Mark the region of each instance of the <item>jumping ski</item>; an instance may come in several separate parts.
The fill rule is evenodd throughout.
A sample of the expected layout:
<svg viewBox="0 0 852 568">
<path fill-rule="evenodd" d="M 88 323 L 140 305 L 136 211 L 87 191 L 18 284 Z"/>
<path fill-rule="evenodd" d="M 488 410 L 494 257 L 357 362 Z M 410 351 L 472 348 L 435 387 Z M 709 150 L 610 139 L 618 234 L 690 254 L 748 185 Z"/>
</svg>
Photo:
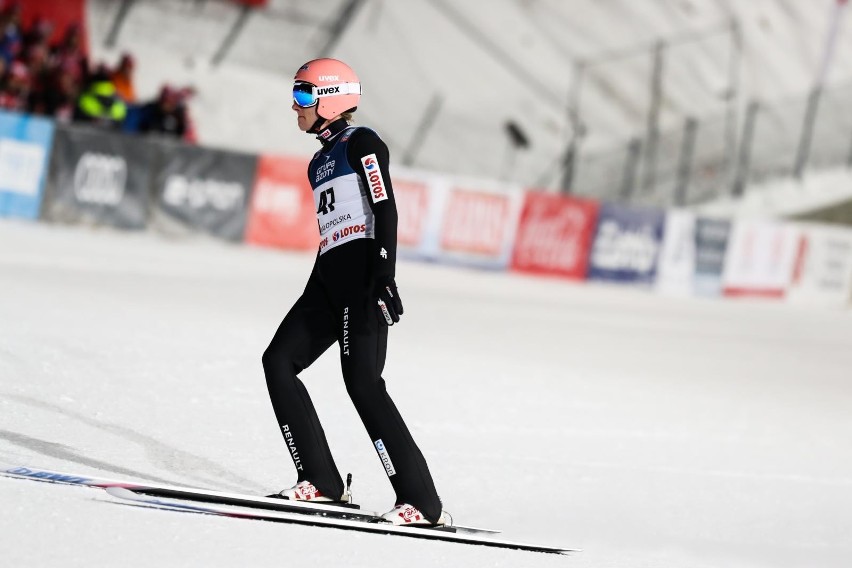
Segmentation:
<svg viewBox="0 0 852 568">
<path fill-rule="evenodd" d="M 271 510 L 254 510 L 237 506 L 229 506 L 153 497 L 137 491 L 133 491 L 120 487 L 110 487 L 105 490 L 112 496 L 132 503 L 164 510 L 285 523 L 316 526 L 412 538 L 425 539 L 518 550 L 548 553 L 562 554 L 577 551 L 571 549 L 517 542 L 455 531 L 456 527 L 423 528 L 398 526 L 385 522 L 366 522 L 358 520 L 312 515 L 297 514 Z"/>
<path fill-rule="evenodd" d="M 0 466 L 0 474 L 6 476 L 105 489 L 110 496 L 119 499 L 118 503 L 127 503 L 168 510 L 286 523 L 329 527 L 341 529 L 504 548 L 540 552 L 565 553 L 577 550 L 508 541 L 493 538 L 500 531 L 456 525 L 432 528 L 399 527 L 383 521 L 377 512 L 360 509 L 357 505 L 344 506 L 312 503 L 177 486 L 139 481 L 117 480 L 24 467 Z"/>
</svg>

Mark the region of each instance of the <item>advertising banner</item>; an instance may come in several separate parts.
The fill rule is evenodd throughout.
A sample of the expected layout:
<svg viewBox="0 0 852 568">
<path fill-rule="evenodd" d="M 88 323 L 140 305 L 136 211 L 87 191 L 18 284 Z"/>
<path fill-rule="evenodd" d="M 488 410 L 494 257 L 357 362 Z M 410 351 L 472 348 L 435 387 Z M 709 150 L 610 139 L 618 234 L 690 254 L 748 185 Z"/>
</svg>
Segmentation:
<svg viewBox="0 0 852 568">
<path fill-rule="evenodd" d="M 719 296 L 722 291 L 722 278 L 728 242 L 731 230 L 731 221 L 723 219 L 699 218 L 695 221 L 695 291 L 698 295 L 707 296 Z"/>
<path fill-rule="evenodd" d="M 599 215 L 597 228 L 590 257 L 589 279 L 641 284 L 653 284 L 656 274 L 656 267 L 665 225 L 665 212 L 661 210 L 633 208 L 621 205 L 606 203 L 601 206 Z"/>
<path fill-rule="evenodd" d="M 178 227 L 197 230 L 231 241 L 240 241 L 244 235 L 251 193 L 257 166 L 257 156 L 180 144 L 165 146 L 162 165 L 155 178 L 155 194 L 157 198 L 156 226 L 161 230 L 172 231 Z"/>
<path fill-rule="evenodd" d="M 799 229 L 792 225 L 767 221 L 737 221 L 734 225 L 727 253 L 723 277 L 723 293 L 727 296 L 755 296 L 775 298 L 782 298 L 790 284 L 799 244 Z"/>
<path fill-rule="evenodd" d="M 145 139 L 96 129 L 62 126 L 58 126 L 56 131 L 49 186 L 43 215 L 49 220 L 70 223 L 101 224 L 127 229 L 141 229 L 145 227 L 148 216 L 152 175 L 155 158 L 155 146 Z"/>
<path fill-rule="evenodd" d="M 437 261 L 441 253 L 440 246 L 444 209 L 449 191 L 453 183 L 450 178 L 427 171 L 415 170 L 394 165 L 391 170 L 392 184 L 398 212 L 398 256 L 402 258 Z"/>
<path fill-rule="evenodd" d="M 309 158 L 264 155 L 259 158 L 245 235 L 245 242 L 252 244 L 297 250 L 316 250 L 319 242 L 319 235 L 312 191 L 306 174 Z"/>
<path fill-rule="evenodd" d="M 597 201 L 574 198 L 556 194 L 537 191 L 526 192 L 514 245 L 511 266 L 513 270 L 536 274 L 560 276 L 576 279 L 586 278 L 589 253 L 596 224 L 599 206 Z"/>
<path fill-rule="evenodd" d="M 663 294 L 675 296 L 691 296 L 694 291 L 694 282 L 696 267 L 696 241 L 695 237 L 696 223 L 695 215 L 691 212 L 680 210 L 669 210 L 666 215 L 664 237 L 657 265 L 657 271 L 655 287 L 656 291 Z"/>
<path fill-rule="evenodd" d="M 54 132 L 54 122 L 43 118 L 0 111 L 0 216 L 18 217 L 35 220 L 39 215 Z"/>
<path fill-rule="evenodd" d="M 491 182 L 457 182 L 445 187 L 443 195 L 439 192 L 441 218 L 437 241 L 431 244 L 437 252 L 438 261 L 483 268 L 504 269 L 509 265 L 516 230 L 523 201 L 523 192 L 518 188 L 501 187 Z"/>
<path fill-rule="evenodd" d="M 829 307 L 846 307 L 852 299 L 852 230 L 844 228 L 816 225 L 800 226 L 801 231 L 791 281 L 787 295 L 788 301 L 799 304 L 815 305 Z"/>
<path fill-rule="evenodd" d="M 432 193 L 429 183 L 424 179 L 416 179 L 411 176 L 393 176 L 392 185 L 396 201 L 398 216 L 398 246 L 400 250 L 420 251 L 424 245 L 426 238 L 430 219 L 429 215 L 432 202 Z"/>
</svg>

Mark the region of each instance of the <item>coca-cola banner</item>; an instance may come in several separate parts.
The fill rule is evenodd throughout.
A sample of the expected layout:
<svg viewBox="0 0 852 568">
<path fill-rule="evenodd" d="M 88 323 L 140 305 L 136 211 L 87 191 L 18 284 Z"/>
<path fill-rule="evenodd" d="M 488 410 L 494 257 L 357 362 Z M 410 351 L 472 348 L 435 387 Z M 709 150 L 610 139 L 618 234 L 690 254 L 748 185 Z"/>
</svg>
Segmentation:
<svg viewBox="0 0 852 568">
<path fill-rule="evenodd" d="M 608 203 L 601 206 L 597 228 L 589 263 L 589 279 L 645 284 L 653 284 L 656 274 L 656 268 L 665 226 L 665 211 L 653 209 L 642 209 Z"/>
<path fill-rule="evenodd" d="M 150 190 L 155 159 L 155 146 L 144 138 L 89 128 L 57 126 L 44 213 L 46 219 L 59 222 L 109 225 L 127 229 L 143 229 L 148 217 Z"/>
<path fill-rule="evenodd" d="M 532 191 L 526 193 L 515 241 L 511 266 L 513 270 L 537 274 L 555 275 L 582 280 L 586 276 L 589 253 L 597 219 L 599 205 L 597 201 L 569 197 L 551 193 Z"/>
<path fill-rule="evenodd" d="M 189 230 L 198 230 L 227 240 L 241 241 L 245 229 L 251 190 L 254 182 L 257 163 L 257 156 L 178 144 L 162 147 L 164 153 L 162 165 L 155 178 L 155 191 L 157 206 L 154 218 L 154 226 L 166 232 L 181 232 Z"/>
<path fill-rule="evenodd" d="M 247 227 L 245 234 L 245 242 L 253 244 L 300 250 L 316 250 L 319 240 L 319 235 L 312 190 L 306 174 L 308 159 L 302 158 L 264 155 L 259 158 Z"/>
</svg>

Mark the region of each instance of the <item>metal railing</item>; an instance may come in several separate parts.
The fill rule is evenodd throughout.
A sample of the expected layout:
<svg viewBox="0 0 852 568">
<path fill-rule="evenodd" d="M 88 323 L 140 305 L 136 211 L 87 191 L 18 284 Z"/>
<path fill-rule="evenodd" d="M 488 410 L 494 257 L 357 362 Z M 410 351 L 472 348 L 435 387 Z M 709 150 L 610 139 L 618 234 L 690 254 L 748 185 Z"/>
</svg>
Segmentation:
<svg viewBox="0 0 852 568">
<path fill-rule="evenodd" d="M 807 96 L 783 99 L 771 102 L 751 101 L 743 110 L 738 131 L 732 138 L 729 128 L 729 116 L 724 113 L 702 117 L 687 117 L 680 127 L 658 132 L 654 141 L 655 153 L 651 161 L 646 154 L 647 139 L 634 137 L 608 149 L 580 153 L 576 158 L 571 193 L 603 199 L 657 206 L 680 206 L 696 204 L 728 195 L 741 195 L 748 186 L 777 178 L 800 176 L 810 168 L 852 167 L 852 83 L 824 89 L 814 89 Z"/>
</svg>

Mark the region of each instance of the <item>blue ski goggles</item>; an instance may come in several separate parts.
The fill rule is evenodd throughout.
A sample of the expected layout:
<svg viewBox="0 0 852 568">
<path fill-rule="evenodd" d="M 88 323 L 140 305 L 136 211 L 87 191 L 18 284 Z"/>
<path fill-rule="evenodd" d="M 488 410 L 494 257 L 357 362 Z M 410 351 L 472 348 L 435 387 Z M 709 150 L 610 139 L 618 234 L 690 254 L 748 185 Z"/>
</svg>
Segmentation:
<svg viewBox="0 0 852 568">
<path fill-rule="evenodd" d="M 296 105 L 303 108 L 311 107 L 317 104 L 320 97 L 329 97 L 347 95 L 361 95 L 361 89 L 360 83 L 344 83 L 329 85 L 318 87 L 310 83 L 302 81 L 296 81 L 293 86 L 293 99 Z M 357 102 L 351 106 L 356 106 Z"/>
<path fill-rule="evenodd" d="M 293 86 L 293 99 L 296 105 L 303 108 L 312 107 L 318 103 L 319 98 L 316 92 L 316 88 L 313 84 L 305 82 L 296 82 Z"/>
</svg>

